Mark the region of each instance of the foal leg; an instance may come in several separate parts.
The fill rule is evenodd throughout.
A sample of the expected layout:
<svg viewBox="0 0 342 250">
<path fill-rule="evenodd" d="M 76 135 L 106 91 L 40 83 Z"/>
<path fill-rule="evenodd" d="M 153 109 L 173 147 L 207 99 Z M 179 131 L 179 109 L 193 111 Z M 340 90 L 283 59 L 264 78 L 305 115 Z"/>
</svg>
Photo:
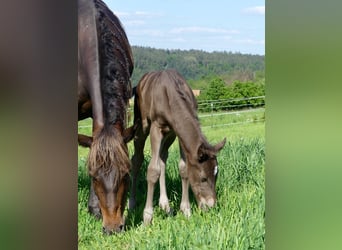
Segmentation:
<svg viewBox="0 0 342 250">
<path fill-rule="evenodd" d="M 157 181 L 160 175 L 161 169 L 160 171 L 159 158 L 160 147 L 163 136 L 159 128 L 153 123 L 152 123 L 150 131 L 151 148 L 152 152 L 152 158 L 148 166 L 147 173 L 147 195 L 146 202 L 143 215 L 144 221 L 145 224 L 149 224 L 152 220 L 153 214 L 153 197 L 155 184 Z"/>
<path fill-rule="evenodd" d="M 185 158 L 184 153 L 180 145 L 180 152 L 181 158 L 179 162 L 179 170 L 182 181 L 182 198 L 180 206 L 180 210 L 182 211 L 185 216 L 189 217 L 191 214 L 190 204 L 189 199 L 189 182 L 188 178 L 187 167 Z"/>
<path fill-rule="evenodd" d="M 164 137 L 160 153 L 159 166 L 160 164 L 160 179 L 159 177 L 160 190 L 159 207 L 161 208 L 168 213 L 170 213 L 170 208 L 166 190 L 165 175 L 166 164 L 168 156 L 168 150 L 174 141 L 176 136 L 172 131 L 171 133 Z"/>
<path fill-rule="evenodd" d="M 139 126 L 136 132 L 136 139 L 134 139 L 134 154 L 132 158 L 132 173 L 131 171 L 132 179 L 132 184 L 130 193 L 129 204 L 129 209 L 132 210 L 136 205 L 136 198 L 137 180 L 143 160 L 144 160 L 144 148 L 146 139 L 148 135 L 148 133 L 144 133 L 142 128 L 143 127 Z"/>
</svg>

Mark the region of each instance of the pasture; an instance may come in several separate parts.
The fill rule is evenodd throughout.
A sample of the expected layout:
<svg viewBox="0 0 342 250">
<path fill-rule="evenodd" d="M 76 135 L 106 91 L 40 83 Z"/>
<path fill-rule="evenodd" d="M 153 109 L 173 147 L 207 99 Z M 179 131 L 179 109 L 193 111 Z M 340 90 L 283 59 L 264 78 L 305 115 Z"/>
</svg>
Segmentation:
<svg viewBox="0 0 342 250">
<path fill-rule="evenodd" d="M 166 174 L 167 193 L 173 210 L 173 215 L 168 215 L 158 208 L 159 186 L 156 186 L 154 198 L 154 215 L 152 225 L 144 226 L 142 217 L 146 196 L 146 170 L 150 157 L 150 149 L 149 140 L 146 141 L 145 150 L 145 158 L 138 184 L 137 207 L 133 212 L 125 210 L 126 220 L 125 233 L 108 236 L 102 234 L 102 222 L 98 221 L 87 212 L 87 204 L 90 181 L 86 167 L 88 149 L 79 147 L 78 156 L 78 241 L 79 249 L 235 249 L 265 249 L 265 136 L 264 108 L 250 112 L 240 112 L 227 115 L 216 113 L 199 114 L 203 132 L 210 143 L 214 144 L 226 137 L 227 141 L 226 145 L 218 155 L 219 171 L 216 190 L 218 201 L 215 207 L 207 212 L 203 212 L 198 209 L 196 202 L 190 190 L 190 197 L 192 216 L 187 219 L 179 210 L 181 195 L 181 181 L 178 171 L 179 150 L 177 141 L 170 148 Z M 79 133 L 90 134 L 91 128 L 91 119 L 79 121 Z M 133 143 L 129 143 L 130 156 L 132 155 Z"/>
</svg>

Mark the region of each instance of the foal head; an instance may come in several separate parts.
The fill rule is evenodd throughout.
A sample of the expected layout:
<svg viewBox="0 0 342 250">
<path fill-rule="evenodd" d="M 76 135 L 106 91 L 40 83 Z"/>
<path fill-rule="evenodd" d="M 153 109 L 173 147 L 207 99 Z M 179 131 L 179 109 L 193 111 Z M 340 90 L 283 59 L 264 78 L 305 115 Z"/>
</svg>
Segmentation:
<svg viewBox="0 0 342 250">
<path fill-rule="evenodd" d="M 197 201 L 198 206 L 202 209 L 206 209 L 208 207 L 213 207 L 216 201 L 216 189 L 215 191 L 217 177 L 218 173 L 218 164 L 216 154 L 225 146 L 226 138 L 223 141 L 214 146 L 208 144 L 202 143 L 199 147 L 197 151 L 197 156 L 193 159 L 189 160 L 188 165 L 188 175 L 190 184 L 193 192 Z"/>
</svg>

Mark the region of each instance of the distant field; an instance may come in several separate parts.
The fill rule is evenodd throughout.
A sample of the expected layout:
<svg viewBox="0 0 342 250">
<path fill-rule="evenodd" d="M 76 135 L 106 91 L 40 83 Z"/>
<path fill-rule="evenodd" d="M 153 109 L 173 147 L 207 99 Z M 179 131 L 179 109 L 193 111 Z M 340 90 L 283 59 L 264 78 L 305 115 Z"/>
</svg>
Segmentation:
<svg viewBox="0 0 342 250">
<path fill-rule="evenodd" d="M 226 137 L 227 143 L 223 150 L 219 153 L 218 158 L 220 172 L 217 183 L 217 190 L 218 202 L 216 207 L 207 212 L 197 210 L 195 198 L 190 196 L 192 214 L 191 218 L 186 218 L 178 211 L 181 197 L 181 182 L 178 172 L 178 163 L 179 155 L 177 142 L 170 149 L 169 158 L 167 164 L 167 174 L 166 178 L 169 200 L 175 214 L 171 218 L 158 208 L 159 186 L 155 190 L 153 224 L 149 226 L 142 225 L 142 212 L 145 204 L 146 190 L 145 174 L 150 157 L 150 149 L 148 139 L 145 148 L 145 160 L 139 182 L 140 195 L 136 198 L 138 206 L 134 212 L 126 212 L 126 231 L 122 234 L 107 236 L 102 235 L 101 227 L 101 221 L 97 221 L 87 213 L 87 202 L 90 182 L 85 165 L 88 150 L 80 147 L 78 157 L 78 239 L 79 249 L 233 249 L 265 249 L 265 191 L 265 136 L 264 110 L 246 113 L 235 113 L 231 115 L 216 115 L 200 118 L 202 130 L 209 142 L 215 143 Z M 79 133 L 90 134 L 91 119 L 79 122 Z M 131 142 L 129 148 L 132 154 L 133 147 Z M 220 126 L 224 124 L 230 125 Z"/>
</svg>

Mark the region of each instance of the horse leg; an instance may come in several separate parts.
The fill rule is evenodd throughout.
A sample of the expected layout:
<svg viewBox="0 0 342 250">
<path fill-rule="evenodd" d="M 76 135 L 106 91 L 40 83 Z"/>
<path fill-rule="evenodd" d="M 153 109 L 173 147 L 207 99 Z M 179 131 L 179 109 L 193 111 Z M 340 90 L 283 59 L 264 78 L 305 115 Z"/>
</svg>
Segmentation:
<svg viewBox="0 0 342 250">
<path fill-rule="evenodd" d="M 189 217 L 191 214 L 190 204 L 189 199 L 189 183 L 187 171 L 186 160 L 181 145 L 180 146 L 180 152 L 181 158 L 179 162 L 179 170 L 182 181 L 182 197 L 180 206 L 180 210 L 182 211 L 185 216 Z"/>
<path fill-rule="evenodd" d="M 155 184 L 160 176 L 160 172 L 159 155 L 161 143 L 163 136 L 159 128 L 153 123 L 152 123 L 150 131 L 151 148 L 152 152 L 152 158 L 148 166 L 147 173 L 147 195 L 146 202 L 143 215 L 144 221 L 145 224 L 149 224 L 152 220 L 153 214 L 153 197 Z"/>
<path fill-rule="evenodd" d="M 141 126 L 139 126 L 136 131 L 134 142 L 134 154 L 132 157 L 132 173 L 131 171 L 132 179 L 132 184 L 130 193 L 129 204 L 129 208 L 131 211 L 134 207 L 135 209 L 136 201 L 136 195 L 137 181 L 138 175 L 140 171 L 141 166 L 144 159 L 144 148 L 146 139 L 148 135 L 148 133 L 144 133 L 144 132 Z M 145 130 L 148 131 L 150 130 Z"/>
<path fill-rule="evenodd" d="M 93 185 L 93 180 L 91 177 L 91 182 L 90 193 L 88 203 L 88 209 L 89 213 L 90 213 L 96 217 L 94 218 L 100 219 L 101 217 L 101 211 L 99 205 L 99 200 L 94 190 Z"/>
<path fill-rule="evenodd" d="M 160 164 L 160 179 L 159 177 L 160 190 L 159 207 L 161 208 L 168 213 L 170 213 L 170 208 L 166 190 L 165 175 L 166 164 L 168 156 L 168 150 L 174 141 L 176 136 L 173 132 L 172 132 L 165 137 L 164 137 L 160 153 L 159 166 Z"/>
</svg>

